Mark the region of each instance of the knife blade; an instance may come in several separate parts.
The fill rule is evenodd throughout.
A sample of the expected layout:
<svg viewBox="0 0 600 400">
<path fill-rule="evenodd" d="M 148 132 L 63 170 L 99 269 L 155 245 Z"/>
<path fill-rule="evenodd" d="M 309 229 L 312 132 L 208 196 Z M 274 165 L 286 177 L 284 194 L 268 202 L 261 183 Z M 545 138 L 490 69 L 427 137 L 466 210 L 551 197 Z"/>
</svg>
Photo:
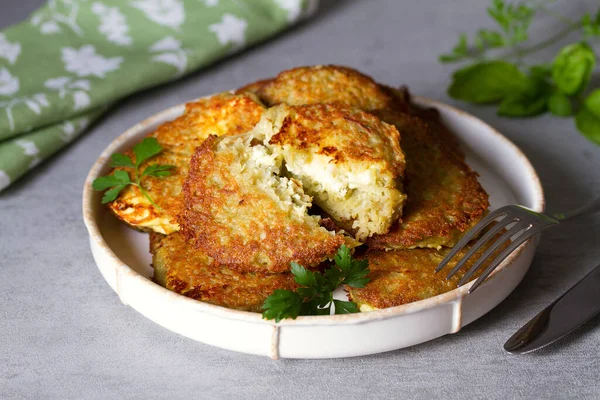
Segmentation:
<svg viewBox="0 0 600 400">
<path fill-rule="evenodd" d="M 596 315 L 600 310 L 600 264 L 566 292 L 537 315 L 511 336 L 504 345 L 504 349 L 513 354 L 523 354 L 533 351 L 550 344 L 566 335 L 579 327 Z"/>
</svg>

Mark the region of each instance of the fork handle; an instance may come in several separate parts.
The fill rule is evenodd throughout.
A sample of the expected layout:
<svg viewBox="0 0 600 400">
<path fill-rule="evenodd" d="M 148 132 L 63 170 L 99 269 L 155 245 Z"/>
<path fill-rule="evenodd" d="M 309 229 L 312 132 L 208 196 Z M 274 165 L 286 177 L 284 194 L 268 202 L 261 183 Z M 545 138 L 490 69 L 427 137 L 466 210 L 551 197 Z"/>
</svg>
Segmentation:
<svg viewBox="0 0 600 400">
<path fill-rule="evenodd" d="M 564 213 L 558 213 L 553 215 L 553 217 L 560 221 L 564 221 L 568 220 L 573 219 L 580 216 L 590 214 L 595 212 L 600 211 L 600 198 L 598 198 L 593 201 L 581 207 L 571 211 Z"/>
</svg>

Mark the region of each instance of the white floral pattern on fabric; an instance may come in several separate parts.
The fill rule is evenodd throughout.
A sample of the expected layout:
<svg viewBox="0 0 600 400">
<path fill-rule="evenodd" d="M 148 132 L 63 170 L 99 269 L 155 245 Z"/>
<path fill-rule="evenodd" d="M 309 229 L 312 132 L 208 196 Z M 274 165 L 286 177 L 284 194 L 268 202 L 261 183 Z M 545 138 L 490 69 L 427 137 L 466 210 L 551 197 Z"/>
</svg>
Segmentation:
<svg viewBox="0 0 600 400">
<path fill-rule="evenodd" d="M 63 132 L 62 139 L 66 142 L 70 142 L 75 135 L 76 131 L 75 125 L 70 121 L 67 121 L 61 125 L 61 128 Z"/>
<path fill-rule="evenodd" d="M 94 46 L 90 45 L 84 45 L 79 50 L 67 47 L 62 49 L 62 60 L 65 65 L 65 70 L 73 73 L 80 77 L 85 77 L 93 75 L 99 78 L 104 78 L 107 72 L 118 70 L 123 59 L 123 57 L 106 58 L 96 53 Z"/>
<path fill-rule="evenodd" d="M 71 77 L 62 77 L 52 78 L 45 81 L 43 86 L 58 91 L 59 98 L 63 98 L 68 94 L 72 94 L 74 103 L 74 110 L 78 111 L 88 107 L 91 101 L 88 93 L 91 88 L 90 81 L 81 79 L 73 80 Z"/>
<path fill-rule="evenodd" d="M 9 127 L 11 131 L 15 129 L 13 117 L 12 113 L 12 109 L 17 105 L 24 104 L 33 112 L 39 116 L 43 107 L 48 107 L 49 103 L 44 93 L 38 93 L 28 97 L 14 97 L 7 101 L 0 101 L 0 107 L 4 107 L 7 117 L 9 121 Z"/>
<path fill-rule="evenodd" d="M 15 144 L 16 144 L 23 149 L 25 155 L 32 156 L 36 157 L 39 153 L 39 150 L 34 142 L 27 140 L 21 139 L 17 139 L 19 140 L 15 140 Z"/>
<path fill-rule="evenodd" d="M 80 133 L 84 131 L 89 124 L 89 118 L 82 117 L 79 122 L 77 127 L 73 122 L 69 121 L 64 122 L 60 127 L 62 132 L 61 139 L 66 143 L 73 141 L 73 139 L 77 137 Z"/>
<path fill-rule="evenodd" d="M 129 33 L 129 27 L 127 24 L 125 16 L 121 13 L 117 7 L 109 7 L 104 4 L 97 2 L 93 3 L 91 8 L 93 13 L 97 15 L 100 19 L 101 23 L 98 28 L 98 31 L 104 35 L 109 41 L 122 46 L 126 46 L 131 45 L 133 41 Z"/>
<path fill-rule="evenodd" d="M 11 64 L 15 63 L 21 51 L 21 44 L 14 42 L 12 43 L 8 41 L 3 33 L 0 33 L 0 58 L 4 58 Z"/>
<path fill-rule="evenodd" d="M 288 12 L 288 21 L 293 22 L 297 21 L 300 17 L 302 12 L 302 0 L 275 0 L 275 3 L 281 8 Z"/>
<path fill-rule="evenodd" d="M 120 99 L 142 89 L 162 84 L 215 62 L 236 51 L 274 36 L 308 14 L 318 0 L 297 0 L 45 0 L 43 5 L 24 22 L 0 30 L 0 169 L 6 176 L 0 174 L 0 191 L 26 173 L 28 169 L 63 148 L 84 132 L 88 122 L 95 120 Z M 38 151 L 35 155 L 26 155 L 22 148 L 33 154 L 33 148 L 23 143 L 21 147 L 14 143 L 19 140 L 33 143 Z M 0 15 L 6 7 L 16 6 L 18 1 L 0 0 Z"/>
<path fill-rule="evenodd" d="M 12 75 L 5 67 L 0 70 L 0 95 L 9 96 L 14 94 L 19 91 L 19 81 L 18 77 Z"/>
<path fill-rule="evenodd" d="M 14 143 L 23 149 L 24 154 L 33 158 L 30 163 L 28 168 L 30 169 L 34 167 L 39 164 L 41 160 L 38 155 L 39 155 L 39 149 L 33 141 L 21 139 L 17 139 Z"/>
<path fill-rule="evenodd" d="M 177 70 L 177 76 L 182 75 L 186 69 L 188 60 L 187 55 L 187 50 L 181 48 L 181 42 L 171 36 L 167 36 L 150 46 L 149 51 L 153 53 L 160 53 L 150 58 L 152 61 L 165 63 L 174 66 Z"/>
<path fill-rule="evenodd" d="M 61 31 L 60 23 L 66 26 L 79 36 L 83 36 L 83 31 L 76 22 L 79 10 L 79 5 L 76 1 L 68 0 L 48 0 L 47 8 L 35 13 L 31 19 L 31 23 L 35 26 L 39 26 L 40 32 L 44 35 L 50 35 Z"/>
<path fill-rule="evenodd" d="M 10 185 L 11 181 L 10 177 L 7 175 L 5 171 L 1 170 L 0 171 L 0 191 L 2 191 L 2 190 Z"/>
<path fill-rule="evenodd" d="M 48 107 L 49 103 L 47 99 L 45 94 L 41 93 L 37 93 L 39 94 L 35 94 L 29 98 L 23 98 L 23 101 L 31 111 L 38 115 L 42 113 L 41 112 L 43 107 Z"/>
<path fill-rule="evenodd" d="M 183 2 L 180 0 L 132 0 L 132 6 L 142 11 L 148 19 L 160 25 L 169 27 L 178 30 L 185 21 L 185 11 Z"/>
<path fill-rule="evenodd" d="M 233 51 L 241 47 L 245 44 L 245 31 L 247 27 L 247 21 L 234 15 L 226 12 L 222 17 L 221 21 L 217 23 L 209 25 L 209 31 L 215 33 L 220 44 L 225 45 L 232 43 L 233 45 Z"/>
</svg>

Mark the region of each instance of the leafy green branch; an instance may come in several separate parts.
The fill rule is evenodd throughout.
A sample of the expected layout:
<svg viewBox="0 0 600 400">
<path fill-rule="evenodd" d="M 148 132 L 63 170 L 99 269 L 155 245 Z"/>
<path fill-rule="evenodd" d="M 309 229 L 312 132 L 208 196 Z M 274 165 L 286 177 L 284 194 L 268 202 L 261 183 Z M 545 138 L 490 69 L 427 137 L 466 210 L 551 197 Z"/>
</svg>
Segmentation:
<svg viewBox="0 0 600 400">
<path fill-rule="evenodd" d="M 596 55 L 587 40 L 600 36 L 600 8 L 593 17 L 589 12 L 578 20 L 573 20 L 548 7 L 549 1 L 523 1 L 511 3 L 501 0 L 493 0 L 487 12 L 499 28 L 479 30 L 470 41 L 466 34 L 461 34 L 452 52 L 439 56 L 439 61 L 445 63 L 470 61 L 470 64 L 454 72 L 448 93 L 453 98 L 476 104 L 498 104 L 498 114 L 507 117 L 531 117 L 548 111 L 554 115 L 562 117 L 574 116 L 576 125 L 580 132 L 591 141 L 600 145 L 600 89 L 590 91 L 589 84 L 596 65 Z M 540 13 L 550 15 L 565 25 L 564 29 L 547 39 L 527 47 L 522 46 L 529 41 L 529 28 L 535 16 Z M 525 66 L 523 58 L 551 46 L 573 32 L 579 32 L 582 40 L 561 48 L 551 63 Z"/>
<path fill-rule="evenodd" d="M 115 153 L 111 157 L 110 167 L 132 169 L 133 180 L 128 172 L 122 169 L 116 170 L 113 174 L 97 178 L 92 182 L 92 187 L 96 190 L 105 192 L 102 198 L 102 205 L 115 200 L 123 189 L 129 185 L 138 187 L 143 196 L 155 207 L 160 210 L 161 209 L 152 199 L 146 190 L 142 185 L 142 178 L 151 176 L 160 178 L 171 175 L 172 169 L 176 167 L 172 165 L 166 165 L 152 164 L 148 166 L 142 171 L 140 168 L 143 163 L 153 157 L 159 154 L 163 149 L 155 138 L 145 138 L 142 142 L 137 144 L 132 148 L 135 156 L 135 162 L 127 155 L 119 153 Z"/>
</svg>

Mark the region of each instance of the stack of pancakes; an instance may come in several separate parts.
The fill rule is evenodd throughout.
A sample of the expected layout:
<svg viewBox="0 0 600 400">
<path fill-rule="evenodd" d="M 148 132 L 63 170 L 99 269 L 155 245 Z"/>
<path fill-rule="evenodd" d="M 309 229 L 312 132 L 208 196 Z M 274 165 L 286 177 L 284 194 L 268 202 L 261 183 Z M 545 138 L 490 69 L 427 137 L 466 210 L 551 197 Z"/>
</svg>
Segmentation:
<svg viewBox="0 0 600 400">
<path fill-rule="evenodd" d="M 133 185 L 125 189 L 108 207 L 123 221 L 135 228 L 149 232 L 156 281 L 169 289 L 198 300 L 237 309 L 259 311 L 264 299 L 277 288 L 293 289 L 296 284 L 289 270 L 292 260 L 310 269 L 325 268 L 342 243 L 355 250 L 355 256 L 370 259 L 371 281 L 364 289 L 347 288 L 349 297 L 364 310 L 394 306 L 430 297 L 452 289 L 460 275 L 449 282 L 432 272 L 448 249 L 486 214 L 489 198 L 466 163 L 457 141 L 440 120 L 436 110 L 424 110 L 412 104 L 407 91 L 389 88 L 354 70 L 337 66 L 300 67 L 280 73 L 277 77 L 247 85 L 232 93 L 223 93 L 187 104 L 184 115 L 163 125 L 148 136 L 154 137 L 165 149 L 146 164 L 175 164 L 174 174 L 163 178 L 146 177 L 142 184 L 161 209 L 154 207 Z"/>
</svg>

